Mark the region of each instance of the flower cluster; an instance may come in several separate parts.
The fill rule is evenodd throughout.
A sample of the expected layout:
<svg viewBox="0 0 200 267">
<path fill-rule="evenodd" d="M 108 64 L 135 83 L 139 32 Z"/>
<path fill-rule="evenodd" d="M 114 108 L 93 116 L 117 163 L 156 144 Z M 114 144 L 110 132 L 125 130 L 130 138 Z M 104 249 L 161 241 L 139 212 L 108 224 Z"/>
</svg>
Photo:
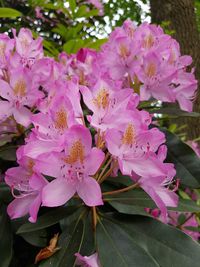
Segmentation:
<svg viewBox="0 0 200 267">
<path fill-rule="evenodd" d="M 54 207 L 64 205 L 73 197 L 78 197 L 88 206 L 92 207 L 104 204 L 101 188 L 100 184 L 109 177 L 114 177 L 119 173 L 130 177 L 134 185 L 143 188 L 156 204 L 161 211 L 162 219 L 166 222 L 167 214 L 167 206 L 176 206 L 178 198 L 173 189 L 175 170 L 173 164 L 164 162 L 167 151 L 164 134 L 155 127 L 150 127 L 152 116 L 147 112 L 138 108 L 139 102 L 153 97 L 162 101 L 178 101 L 183 109 L 191 110 L 196 83 L 193 73 L 187 72 L 186 68 L 191 62 L 191 58 L 186 56 L 180 56 L 178 44 L 158 27 L 146 23 L 136 28 L 132 22 L 126 21 L 122 27 L 115 30 L 111 35 L 108 41 L 99 52 L 88 49 L 82 49 L 75 55 L 60 54 L 57 61 L 51 58 L 44 56 L 41 38 L 34 39 L 30 31 L 26 29 L 21 29 L 17 36 L 13 30 L 14 37 L 10 38 L 4 34 L 0 35 L 0 120 L 3 124 L 8 119 L 14 119 L 18 124 L 23 125 L 26 133 L 25 143 L 17 151 L 17 161 L 19 166 L 8 169 L 5 176 L 5 181 L 10 187 L 15 198 L 8 206 L 8 213 L 11 218 L 18 218 L 29 213 L 31 222 L 36 222 L 40 206 Z"/>
</svg>

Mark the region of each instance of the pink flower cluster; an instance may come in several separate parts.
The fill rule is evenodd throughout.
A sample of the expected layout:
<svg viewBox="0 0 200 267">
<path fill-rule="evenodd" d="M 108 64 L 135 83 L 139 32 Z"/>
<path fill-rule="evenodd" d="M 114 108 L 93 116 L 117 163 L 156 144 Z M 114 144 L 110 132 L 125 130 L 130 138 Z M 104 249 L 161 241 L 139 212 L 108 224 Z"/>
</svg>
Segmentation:
<svg viewBox="0 0 200 267">
<path fill-rule="evenodd" d="M 137 29 L 131 21 L 126 21 L 122 27 L 115 30 L 111 35 L 107 44 L 98 52 L 88 49 L 82 49 L 75 55 L 60 54 L 58 61 L 44 56 L 41 38 L 34 39 L 30 31 L 22 28 L 17 36 L 14 30 L 14 38 L 10 38 L 4 34 L 0 35 L 0 123 L 10 118 L 15 119 L 17 123 L 23 125 L 28 133 L 24 144 L 17 150 L 17 161 L 19 165 L 6 171 L 5 180 L 10 187 L 15 198 L 8 207 L 8 213 L 11 218 L 18 218 L 29 213 L 31 222 L 36 222 L 40 206 L 54 207 L 64 205 L 74 196 L 79 196 L 87 206 L 94 206 L 103 205 L 103 199 L 100 185 L 110 175 L 117 176 L 120 171 L 123 175 L 128 175 L 132 181 L 145 190 L 155 202 L 161 211 L 162 218 L 166 222 L 167 206 L 177 206 L 178 197 L 173 190 L 175 171 L 173 164 L 165 163 L 167 149 L 164 144 L 165 135 L 156 128 L 150 128 L 152 118 L 148 112 L 138 109 L 139 101 L 147 99 L 151 96 L 162 101 L 173 101 L 178 100 L 182 108 L 190 110 L 192 105 L 191 101 L 196 87 L 196 81 L 192 73 L 186 72 L 186 68 L 191 62 L 191 57 L 181 57 L 178 45 L 172 38 L 162 32 L 161 28 L 147 24 L 142 24 Z"/>
</svg>

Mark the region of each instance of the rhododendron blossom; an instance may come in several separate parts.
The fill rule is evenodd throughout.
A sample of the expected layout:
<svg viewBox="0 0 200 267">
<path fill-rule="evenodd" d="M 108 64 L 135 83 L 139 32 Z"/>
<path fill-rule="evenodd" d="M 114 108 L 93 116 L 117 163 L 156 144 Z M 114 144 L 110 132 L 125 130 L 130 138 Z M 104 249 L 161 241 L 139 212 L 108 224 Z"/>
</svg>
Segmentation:
<svg viewBox="0 0 200 267">
<path fill-rule="evenodd" d="M 111 34 L 107 42 L 97 51 L 86 48 L 80 49 L 77 54 L 69 55 L 63 52 L 58 57 L 57 61 L 52 58 L 44 56 L 41 37 L 34 39 L 30 30 L 26 29 L 21 29 L 18 34 L 13 30 L 14 38 L 0 34 L 0 128 L 8 124 L 7 130 L 11 129 L 8 122 L 12 121 L 10 126 L 14 124 L 14 133 L 16 138 L 20 138 L 20 147 L 17 151 L 18 167 L 11 168 L 6 171 L 5 180 L 11 189 L 14 199 L 8 207 L 8 213 L 11 218 L 18 218 L 30 213 L 30 222 L 35 222 L 40 206 L 52 207 L 68 205 L 70 199 L 82 201 L 86 206 L 92 207 L 95 215 L 95 206 L 101 206 L 105 203 L 104 194 L 114 194 L 105 191 L 104 184 L 108 178 L 115 180 L 115 176 L 128 176 L 131 184 L 141 188 L 152 198 L 161 212 L 162 221 L 167 222 L 167 206 L 176 207 L 179 198 L 174 191 L 175 172 L 174 165 L 165 161 L 167 152 L 165 144 L 165 135 L 152 122 L 152 116 L 140 107 L 144 100 L 158 100 L 164 102 L 178 102 L 181 108 L 188 111 L 192 111 L 192 103 L 197 86 L 193 71 L 189 72 L 187 67 L 193 62 L 189 56 L 181 56 L 178 43 L 159 27 L 145 23 L 137 27 L 133 22 L 127 19 L 122 26 L 115 29 Z M 82 266 L 97 266 L 97 253 L 89 257 L 76 256 Z M 94 5 L 102 12 L 101 1 L 87 1 Z"/>
<path fill-rule="evenodd" d="M 75 254 L 75 255 L 77 258 L 76 262 L 77 266 L 88 267 L 100 267 L 99 258 L 98 260 L 98 255 L 99 254 L 95 253 L 90 256 L 82 256 L 78 253 Z"/>
</svg>

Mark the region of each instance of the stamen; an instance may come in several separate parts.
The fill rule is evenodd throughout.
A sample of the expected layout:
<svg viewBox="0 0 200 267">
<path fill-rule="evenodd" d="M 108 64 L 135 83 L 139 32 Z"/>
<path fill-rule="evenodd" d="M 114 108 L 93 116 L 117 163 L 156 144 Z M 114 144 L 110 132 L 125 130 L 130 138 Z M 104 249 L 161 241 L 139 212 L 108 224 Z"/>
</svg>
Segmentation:
<svg viewBox="0 0 200 267">
<path fill-rule="evenodd" d="M 69 155 L 68 157 L 64 158 L 64 161 L 68 164 L 73 164 L 79 161 L 80 161 L 82 165 L 83 164 L 84 158 L 84 147 L 82 143 L 81 144 L 81 140 L 78 140 L 74 142 L 70 150 Z"/>
<path fill-rule="evenodd" d="M 6 45 L 4 42 L 0 42 L 0 56 L 3 57 L 4 57 L 5 53 Z"/>
<path fill-rule="evenodd" d="M 109 105 L 109 94 L 106 89 L 102 89 L 102 91 L 101 89 L 97 96 L 93 101 L 95 102 L 93 103 L 99 107 L 97 108 L 99 108 L 103 107 L 101 108 L 106 109 Z"/>
<path fill-rule="evenodd" d="M 20 79 L 20 81 L 19 79 L 15 85 L 13 90 L 15 95 L 17 96 L 17 95 L 21 97 L 24 97 L 26 94 L 26 84 L 24 80 L 22 79 Z"/>
<path fill-rule="evenodd" d="M 65 112 L 64 108 L 61 108 L 57 113 L 56 111 L 55 127 L 57 129 L 63 130 L 67 128 L 68 128 L 68 120 L 66 110 Z"/>
<path fill-rule="evenodd" d="M 150 78 L 153 78 L 151 77 L 155 76 L 157 69 L 156 64 L 152 62 L 150 62 L 147 66 L 146 71 L 145 71 L 147 76 Z"/>
<path fill-rule="evenodd" d="M 134 144 L 136 139 L 136 135 L 134 127 L 131 123 L 129 124 L 128 125 L 124 133 L 122 140 L 122 144 L 130 145 Z"/>
<path fill-rule="evenodd" d="M 120 56 L 124 59 L 126 59 L 130 54 L 128 49 L 126 45 L 122 44 L 121 44 L 119 48 L 120 52 Z"/>
<path fill-rule="evenodd" d="M 154 44 L 154 37 L 150 34 L 148 35 L 144 38 L 143 45 L 142 43 L 143 48 L 150 49 Z"/>
</svg>

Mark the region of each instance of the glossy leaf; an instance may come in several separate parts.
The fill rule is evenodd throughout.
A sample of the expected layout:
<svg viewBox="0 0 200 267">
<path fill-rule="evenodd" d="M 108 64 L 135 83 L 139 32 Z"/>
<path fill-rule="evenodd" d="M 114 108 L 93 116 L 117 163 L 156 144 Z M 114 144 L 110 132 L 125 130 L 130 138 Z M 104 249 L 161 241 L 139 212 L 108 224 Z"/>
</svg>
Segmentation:
<svg viewBox="0 0 200 267">
<path fill-rule="evenodd" d="M 14 9 L 10 8 L 2 8 L 4 7 L 0 8 L 0 18 L 14 18 L 22 16 L 22 13 Z"/>
<path fill-rule="evenodd" d="M 74 255 L 75 253 L 80 251 L 82 245 L 83 237 L 84 239 L 85 228 L 85 224 L 81 217 L 82 216 L 79 216 L 76 221 L 75 221 L 62 233 L 60 237 L 57 245 L 60 249 L 57 253 L 50 258 L 42 262 L 39 266 L 43 267 L 47 267 L 51 266 L 56 267 L 63 267 L 63 266 L 67 267 L 71 267 L 75 266 L 75 262 L 76 258 Z"/>
<path fill-rule="evenodd" d="M 79 207 L 77 206 L 68 206 L 66 207 L 60 207 L 50 211 L 43 215 L 38 218 L 36 223 L 29 223 L 29 222 L 23 225 L 18 229 L 17 233 L 19 234 L 36 231 L 53 225 L 57 223 L 62 219 L 74 213 Z"/>
<path fill-rule="evenodd" d="M 175 267 L 187 267 L 191 266 L 198 267 L 200 259 L 200 245 L 189 236 L 185 234 L 181 231 L 176 228 L 160 222 L 158 220 L 147 217 L 137 216 L 131 216 L 127 217 L 123 216 L 117 216 L 117 221 L 122 224 L 124 228 L 130 236 L 134 237 L 138 245 L 144 248 L 159 264 L 159 266 L 166 267 L 172 266 Z"/>
<path fill-rule="evenodd" d="M 134 266 L 141 267 L 139 266 L 157 267 L 159 266 L 150 254 L 149 254 L 140 246 L 136 243 L 134 237 L 132 237 L 123 229 L 123 225 L 118 224 L 104 218 L 101 218 L 98 225 L 97 230 L 97 246 L 99 254 L 101 264 L 105 267 L 115 266 L 116 267 L 127 267 Z"/>
<path fill-rule="evenodd" d="M 6 210 L 6 206 L 2 205 L 0 207 L 0 248 L 0 266 L 3 267 L 9 267 L 12 256 L 12 242 L 13 244 L 12 236 L 12 232 L 9 218 L 8 217 Z"/>
<path fill-rule="evenodd" d="M 145 250 L 147 255 L 155 261 L 155 266 L 170 267 L 168 266 L 179 267 L 188 267 L 192 266 L 197 267 L 199 266 L 200 258 L 200 245 L 191 238 L 179 230 L 175 228 L 168 225 L 162 223 L 157 220 L 148 217 L 140 216 L 133 216 L 117 215 L 117 214 L 112 216 L 108 219 L 106 219 L 106 225 L 104 225 L 105 229 L 108 221 L 113 221 L 109 223 L 112 227 L 113 231 L 120 228 L 126 233 L 128 238 L 133 239 L 136 244 L 141 248 Z M 135 266 L 139 267 L 148 266 L 152 265 L 147 264 L 145 258 L 143 258 L 141 263 L 134 265 L 119 265 L 118 263 L 119 259 L 118 255 L 112 256 L 113 261 L 112 265 L 118 264 L 117 267 L 126 266 Z M 109 253 L 106 253 L 100 249 L 100 259 L 103 259 L 102 263 L 104 267 L 110 266 L 110 265 L 106 263 L 106 258 L 108 258 Z M 128 250 L 127 254 L 134 259 L 133 252 L 129 251 Z M 115 231 L 116 239 L 119 239 L 119 235 Z M 109 238 L 114 235 L 109 233 Z M 116 246 L 119 243 L 112 243 Z"/>
<path fill-rule="evenodd" d="M 191 188 L 200 188 L 200 160 L 193 150 L 193 149 L 183 142 L 175 135 L 165 130 L 164 131 L 166 135 L 168 151 L 167 162 L 174 162 L 177 173 L 177 176 L 180 180 L 182 184 Z"/>
<path fill-rule="evenodd" d="M 178 108 L 174 107 L 162 107 L 158 109 L 147 110 L 151 113 L 156 114 L 170 115 L 170 117 L 189 117 L 198 118 L 200 117 L 200 113 L 194 112 L 190 112 L 184 111 Z"/>
</svg>

